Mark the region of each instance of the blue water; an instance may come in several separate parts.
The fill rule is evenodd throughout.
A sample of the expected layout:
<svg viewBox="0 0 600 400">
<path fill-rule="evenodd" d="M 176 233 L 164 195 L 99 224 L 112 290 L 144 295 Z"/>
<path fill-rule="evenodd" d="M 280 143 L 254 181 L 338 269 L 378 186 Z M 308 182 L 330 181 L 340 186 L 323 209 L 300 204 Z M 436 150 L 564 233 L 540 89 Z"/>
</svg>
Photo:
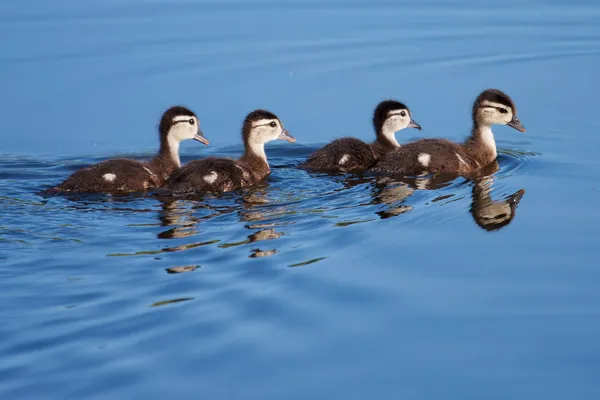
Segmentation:
<svg viewBox="0 0 600 400">
<path fill-rule="evenodd" d="M 357 0 L 282 1 L 128 0 L 7 1 L 0 10 L 0 109 L 0 398 L 113 399 L 151 398 L 266 399 L 296 398 L 397 399 L 600 399 L 600 276 L 598 242 L 600 227 L 598 72 L 600 68 L 600 4 L 592 0 L 421 1 Z M 244 192 L 171 202 L 144 196 L 113 197 L 43 198 L 36 194 L 81 167 L 112 156 L 149 157 L 157 146 L 156 126 L 162 112 L 175 103 L 194 109 L 212 146 L 183 143 L 184 162 L 210 155 L 237 156 L 241 151 L 239 130 L 244 114 L 258 107 L 274 111 L 299 142 L 267 146 L 273 173 L 266 185 Z M 394 97 L 407 103 L 424 130 L 399 132 L 399 141 L 438 136 L 460 141 L 470 130 L 470 103 L 486 87 L 499 87 L 514 98 L 527 133 L 498 126 L 499 170 L 476 182 L 460 178 L 447 182 L 384 182 L 373 177 L 310 175 L 293 167 L 326 141 L 346 135 L 372 139 L 371 114 L 378 101 Z M 513 203 L 507 224 L 494 225 L 493 217 Z"/>
</svg>

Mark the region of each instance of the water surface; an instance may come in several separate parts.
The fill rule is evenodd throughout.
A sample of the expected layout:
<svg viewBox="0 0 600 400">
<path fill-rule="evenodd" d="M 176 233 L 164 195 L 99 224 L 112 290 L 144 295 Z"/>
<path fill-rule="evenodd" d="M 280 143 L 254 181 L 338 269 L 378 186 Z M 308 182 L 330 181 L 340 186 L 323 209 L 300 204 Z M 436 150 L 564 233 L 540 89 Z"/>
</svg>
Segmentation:
<svg viewBox="0 0 600 400">
<path fill-rule="evenodd" d="M 531 399 L 598 399 L 600 366 L 600 303 L 597 241 L 600 233 L 599 123 L 595 118 L 600 61 L 600 5 L 592 1 L 420 1 L 164 1 L 27 1 L 6 4 L 0 12 L 2 99 L 0 181 L 0 398 L 157 398 L 266 399 L 292 398 Z M 239 130 L 243 116 L 256 107 L 275 111 L 299 143 L 267 146 L 273 173 L 264 186 L 220 196 L 171 201 L 148 196 L 92 196 L 44 198 L 36 194 L 79 168 L 112 156 L 150 157 L 157 144 L 156 126 L 162 112 L 172 104 L 184 104 L 197 112 L 211 147 L 183 143 L 184 162 L 210 155 L 237 156 L 241 151 Z M 371 114 L 378 101 L 394 97 L 408 104 L 424 130 L 399 132 L 400 142 L 436 135 L 459 141 L 470 131 L 470 106 L 479 91 L 496 86 L 514 97 L 527 134 L 504 127 L 495 128 L 500 154 L 497 166 L 480 179 L 390 181 L 376 177 L 311 175 L 294 167 L 322 144 L 343 135 L 372 139 Z"/>
</svg>

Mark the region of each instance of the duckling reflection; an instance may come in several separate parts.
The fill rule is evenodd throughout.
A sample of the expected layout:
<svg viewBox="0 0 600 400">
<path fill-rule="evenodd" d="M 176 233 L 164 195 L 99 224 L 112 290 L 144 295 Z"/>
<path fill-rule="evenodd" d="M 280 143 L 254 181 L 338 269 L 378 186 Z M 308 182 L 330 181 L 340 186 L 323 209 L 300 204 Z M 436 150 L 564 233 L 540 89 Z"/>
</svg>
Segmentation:
<svg viewBox="0 0 600 400">
<path fill-rule="evenodd" d="M 377 177 L 375 185 L 375 204 L 381 203 L 385 204 L 389 207 L 382 211 L 376 213 L 381 219 L 385 219 L 397 216 L 405 213 L 411 211 L 413 207 L 405 204 L 405 200 L 409 198 L 416 190 L 436 190 L 450 185 L 453 180 L 458 176 L 454 174 L 435 174 L 435 175 L 423 177 L 410 177 L 394 178 L 386 176 L 381 177 Z"/>
<path fill-rule="evenodd" d="M 377 178 L 375 187 L 376 193 L 376 201 L 373 203 L 383 203 L 387 205 L 387 209 L 376 213 L 383 219 L 385 219 L 403 214 L 413 209 L 414 208 L 403 204 L 405 200 L 413 194 L 415 190 L 405 183 L 395 181 L 391 178 L 385 177 Z"/>
<path fill-rule="evenodd" d="M 268 250 L 254 249 L 249 257 L 250 258 L 259 258 L 268 257 L 273 255 L 277 253 L 277 249 Z"/>
<path fill-rule="evenodd" d="M 498 230 L 509 224 L 513 219 L 516 213 L 516 209 L 525 192 L 521 189 L 499 201 L 493 201 L 491 195 L 494 180 L 493 176 L 499 169 L 498 163 L 494 162 L 479 173 L 467 175 L 447 174 L 438 174 L 426 177 L 404 178 L 378 177 L 376 181 L 374 196 L 374 204 L 384 203 L 389 207 L 385 210 L 377 212 L 381 219 L 391 218 L 409 211 L 413 209 L 404 202 L 417 190 L 434 190 L 449 186 L 459 175 L 467 180 L 463 183 L 473 182 L 471 212 L 473 218 L 479 227 L 488 231 Z M 442 196 L 432 201 L 438 201 L 448 198 L 448 196 Z"/>
<path fill-rule="evenodd" d="M 499 201 L 493 201 L 491 197 L 491 190 L 493 183 L 493 177 L 486 177 L 477 181 L 474 186 L 472 191 L 473 202 L 470 210 L 473 217 L 478 226 L 488 231 L 493 231 L 498 230 L 511 223 L 516 213 L 516 209 L 526 190 L 521 189 L 514 193 Z"/>
<path fill-rule="evenodd" d="M 261 241 L 277 239 L 283 236 L 283 232 L 276 232 L 274 228 L 272 229 L 267 229 L 256 232 L 248 236 L 246 240 L 238 242 L 226 243 L 219 245 L 220 248 L 228 248 L 248 244 L 257 242 Z"/>
<path fill-rule="evenodd" d="M 234 211 L 234 207 L 223 207 L 215 208 L 203 202 L 195 202 L 183 200 L 170 200 L 162 199 L 162 210 L 158 216 L 161 226 L 170 227 L 170 229 L 160 232 L 157 236 L 158 239 L 173 239 L 189 237 L 198 234 L 197 226 L 200 222 L 209 220 L 217 216 Z M 198 216 L 199 210 L 205 210 L 206 214 Z"/>
<path fill-rule="evenodd" d="M 272 203 L 267 196 L 267 191 L 258 189 L 247 193 L 242 197 L 241 202 L 244 209 L 238 210 L 240 221 L 245 222 L 252 222 L 244 227 L 250 229 L 259 229 L 292 224 L 292 222 L 273 222 L 273 218 L 284 217 L 294 212 L 293 207 L 284 205 L 278 206 Z"/>
</svg>

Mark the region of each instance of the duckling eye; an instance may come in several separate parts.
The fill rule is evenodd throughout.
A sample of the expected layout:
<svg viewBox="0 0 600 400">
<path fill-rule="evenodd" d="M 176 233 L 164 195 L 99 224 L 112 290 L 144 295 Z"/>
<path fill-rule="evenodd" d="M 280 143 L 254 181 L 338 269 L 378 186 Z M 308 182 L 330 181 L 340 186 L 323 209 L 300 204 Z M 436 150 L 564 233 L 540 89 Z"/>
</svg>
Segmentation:
<svg viewBox="0 0 600 400">
<path fill-rule="evenodd" d="M 498 111 L 502 114 L 506 114 L 508 111 L 506 109 L 502 108 L 498 108 Z"/>
<path fill-rule="evenodd" d="M 406 116 L 406 112 L 405 111 L 401 111 L 400 114 L 403 118 L 404 117 Z"/>
<path fill-rule="evenodd" d="M 190 121 L 188 121 L 190 125 L 195 125 L 195 121 L 192 117 L 191 119 L 188 120 Z"/>
<path fill-rule="evenodd" d="M 273 128 L 277 126 L 276 122 L 272 121 L 269 125 L 270 127 L 274 127 Z"/>
</svg>

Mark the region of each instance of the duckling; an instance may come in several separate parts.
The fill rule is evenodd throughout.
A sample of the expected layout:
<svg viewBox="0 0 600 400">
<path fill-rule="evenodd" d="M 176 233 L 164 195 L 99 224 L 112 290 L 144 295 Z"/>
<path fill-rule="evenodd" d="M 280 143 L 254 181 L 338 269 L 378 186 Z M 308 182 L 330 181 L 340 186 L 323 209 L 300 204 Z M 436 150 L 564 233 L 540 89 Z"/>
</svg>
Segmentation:
<svg viewBox="0 0 600 400">
<path fill-rule="evenodd" d="M 182 195 L 195 192 L 226 192 L 253 185 L 261 181 L 271 173 L 264 147 L 266 143 L 278 139 L 294 143 L 296 139 L 285 130 L 279 118 L 271 112 L 259 109 L 251 112 L 246 117 L 242 126 L 242 134 L 245 150 L 243 155 L 238 160 L 210 157 L 188 163 L 170 178 L 161 194 Z"/>
<path fill-rule="evenodd" d="M 472 112 L 473 126 L 471 135 L 461 144 L 442 139 L 422 139 L 407 144 L 387 154 L 371 171 L 378 173 L 413 175 L 438 172 L 455 172 L 459 174 L 468 174 L 479 170 L 494 161 L 497 156 L 496 145 L 491 127 L 494 124 L 507 125 L 521 132 L 526 132 L 524 127 L 517 116 L 517 111 L 514 103 L 510 97 L 498 89 L 487 89 L 478 96 L 474 103 Z"/>
<path fill-rule="evenodd" d="M 143 191 L 148 189 L 162 186 L 173 172 L 181 166 L 179 155 L 179 146 L 181 141 L 188 139 L 194 139 L 206 145 L 210 144 L 200 129 L 198 117 L 190 110 L 181 106 L 175 106 L 167 110 L 162 116 L 159 127 L 160 147 L 158 154 L 148 162 L 143 162 L 122 158 L 112 159 L 78 170 L 57 186 L 49 189 L 44 193 L 51 194 L 121 192 Z"/>
<path fill-rule="evenodd" d="M 411 118 L 411 113 L 407 106 L 395 100 L 387 100 L 379 103 L 374 112 L 373 119 L 373 124 L 376 134 L 376 140 L 369 144 L 361 140 L 349 137 L 337 139 L 310 155 L 307 161 L 299 165 L 299 168 L 316 171 L 339 172 L 362 170 L 370 168 L 376 164 L 381 157 L 400 146 L 395 137 L 397 131 L 407 128 L 415 128 L 421 131 L 421 126 Z"/>
</svg>

